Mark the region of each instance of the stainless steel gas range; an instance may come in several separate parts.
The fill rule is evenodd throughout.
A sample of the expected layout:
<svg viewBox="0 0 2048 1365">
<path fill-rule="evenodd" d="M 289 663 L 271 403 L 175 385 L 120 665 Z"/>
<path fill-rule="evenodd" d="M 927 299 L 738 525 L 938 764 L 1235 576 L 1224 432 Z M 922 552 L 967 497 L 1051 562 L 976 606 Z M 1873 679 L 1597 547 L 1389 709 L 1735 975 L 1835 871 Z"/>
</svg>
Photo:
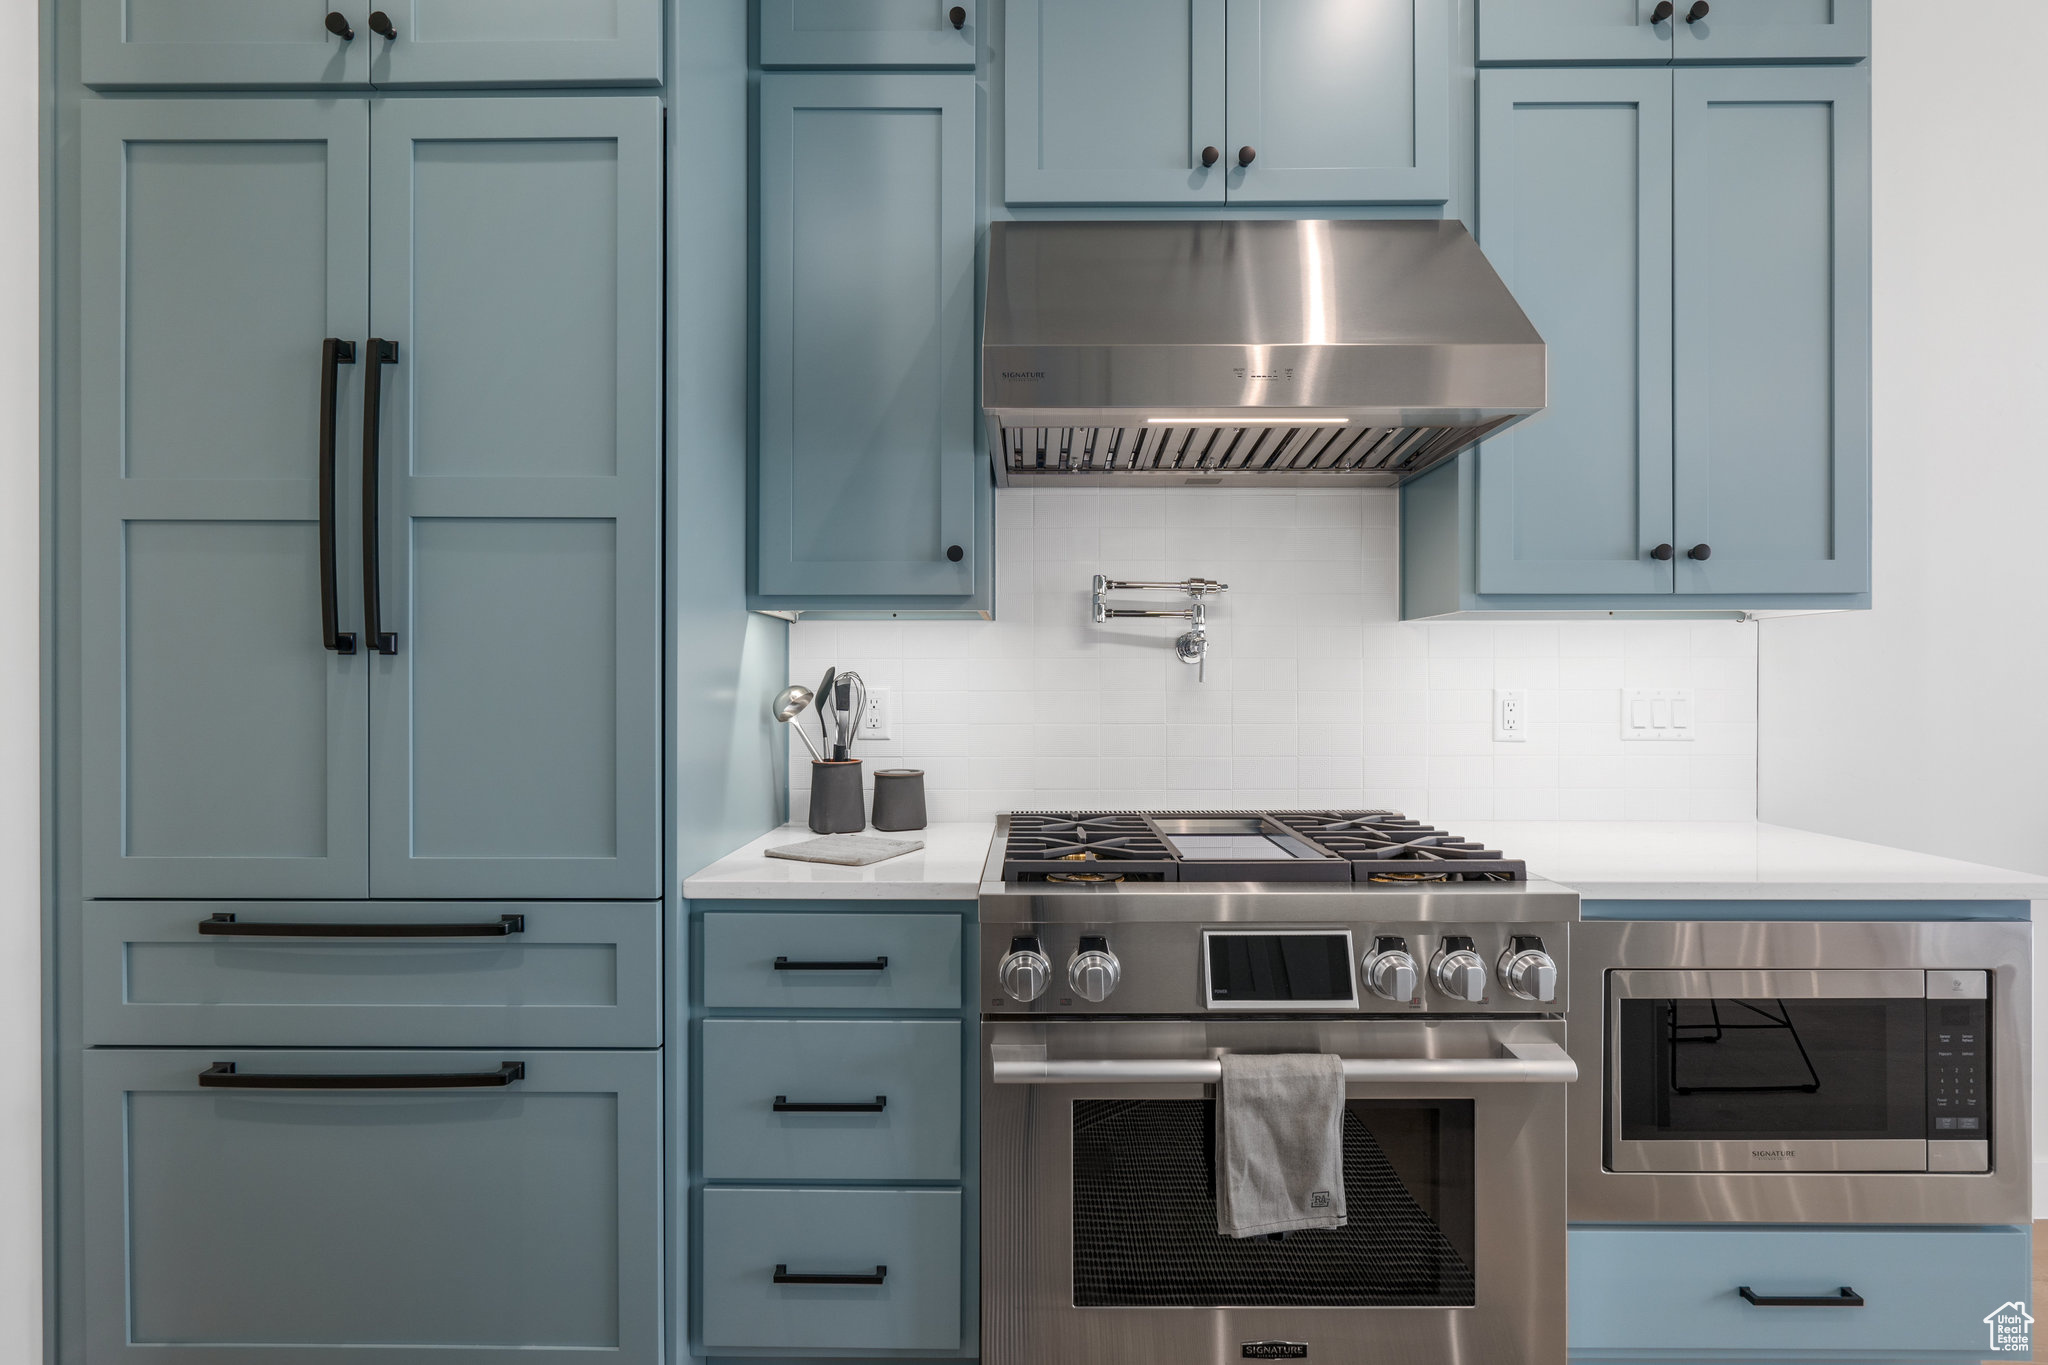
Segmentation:
<svg viewBox="0 0 2048 1365">
<path fill-rule="evenodd" d="M 1388 812 L 1020 813 L 1001 818 L 981 883 L 983 1359 L 990 1365 L 1181 1365 L 1273 1358 L 1554 1365 L 1566 1359 L 1565 1094 L 1578 1069 L 1565 1049 L 1564 1014 L 1576 893 L 1529 877 L 1520 862 Z M 1224 1053 L 1321 1052 L 1343 1058 L 1346 1226 L 1242 1240 L 1218 1235 L 1214 1199 L 1214 1085 Z"/>
</svg>

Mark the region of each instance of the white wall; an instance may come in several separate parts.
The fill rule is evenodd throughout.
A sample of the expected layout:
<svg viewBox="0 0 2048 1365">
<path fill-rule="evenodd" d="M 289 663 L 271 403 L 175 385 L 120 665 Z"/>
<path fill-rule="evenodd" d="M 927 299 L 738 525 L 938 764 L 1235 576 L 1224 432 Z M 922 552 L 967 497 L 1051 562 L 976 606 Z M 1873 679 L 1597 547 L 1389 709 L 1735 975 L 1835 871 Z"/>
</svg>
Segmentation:
<svg viewBox="0 0 2048 1365">
<path fill-rule="evenodd" d="M 1756 626 L 1732 622 L 1402 623 L 1396 619 L 1396 495 L 1391 492 L 1014 490 L 998 493 L 996 621 L 841 623 L 800 620 L 789 637 L 792 677 L 813 684 L 829 663 L 892 691 L 896 739 L 862 751 L 870 766 L 923 767 L 934 819 L 978 818 L 1021 807 L 1386 806 L 1448 825 L 1488 819 L 1748 819 L 1754 816 Z M 1231 588 L 1211 605 L 1213 653 L 1205 683 L 1172 655 L 1180 623 L 1090 620 L 1091 575 L 1138 579 L 1218 578 Z M 1619 733 L 1621 687 L 1696 688 L 1701 720 L 1693 743 L 1623 743 Z M 1490 730 L 1493 688 L 1527 688 L 1532 726 L 1527 743 L 1495 743 Z M 808 809 L 809 755 L 792 740 L 792 813 Z M 1118 600 L 1172 609 L 1186 601 L 1168 594 L 1117 594 Z"/>
<path fill-rule="evenodd" d="M 1868 613 L 1769 620 L 1761 628 L 1759 809 L 1762 819 L 2048 874 L 2048 727 L 2032 714 L 2048 697 L 2048 533 L 2048 447 L 2039 403 L 2048 387 L 2048 262 L 2039 237 L 2048 213 L 2048 181 L 2039 173 L 2048 144 L 2048 106 L 2040 100 L 2036 55 L 2048 41 L 2048 9 L 2034 0 L 1974 0 L 1967 5 L 1875 0 L 1873 21 L 1875 605 Z M 2035 1049 L 2036 1214 L 2048 1214 L 2048 965 L 2037 933 Z"/>
<path fill-rule="evenodd" d="M 0 1362 L 40 1361 L 42 1326 L 40 907 L 39 648 L 39 462 L 38 437 L 39 267 L 37 5 L 9 5 L 9 38 L 0 45 L 0 642 L 0 818 L 0 1059 Z"/>
</svg>

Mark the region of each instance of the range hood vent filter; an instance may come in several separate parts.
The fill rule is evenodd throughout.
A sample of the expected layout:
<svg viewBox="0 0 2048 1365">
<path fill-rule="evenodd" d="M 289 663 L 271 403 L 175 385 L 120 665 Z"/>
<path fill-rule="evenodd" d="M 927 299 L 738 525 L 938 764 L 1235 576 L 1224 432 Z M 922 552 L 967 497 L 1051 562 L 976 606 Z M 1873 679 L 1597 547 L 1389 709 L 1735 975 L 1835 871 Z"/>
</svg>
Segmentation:
<svg viewBox="0 0 2048 1365">
<path fill-rule="evenodd" d="M 1123 427 L 1002 427 L 1002 463 L 1009 485 L 1077 485 L 1077 476 L 1116 475 L 1116 482 L 1210 483 L 1269 486 L 1285 483 L 1313 484 L 1370 474 L 1394 480 L 1425 470 L 1514 419 L 1504 417 L 1472 426 L 1358 426 L 1327 424 L 1264 425 L 1163 424 Z"/>
</svg>

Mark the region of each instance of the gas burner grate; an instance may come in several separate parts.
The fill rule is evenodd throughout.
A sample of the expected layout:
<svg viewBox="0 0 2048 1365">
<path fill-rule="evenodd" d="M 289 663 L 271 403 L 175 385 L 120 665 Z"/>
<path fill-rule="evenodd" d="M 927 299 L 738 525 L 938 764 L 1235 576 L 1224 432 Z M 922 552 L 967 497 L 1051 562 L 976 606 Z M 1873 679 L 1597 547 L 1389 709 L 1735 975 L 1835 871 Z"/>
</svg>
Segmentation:
<svg viewBox="0 0 2048 1365">
<path fill-rule="evenodd" d="M 1005 881 L 1079 880 L 1076 874 L 1099 874 L 1106 880 L 1113 863 L 1115 876 L 1126 881 L 1166 881 L 1175 879 L 1174 856 L 1143 816 L 1133 813 L 1020 813 L 1011 815 L 1009 835 L 1004 854 Z"/>
<path fill-rule="evenodd" d="M 1358 880 L 1378 882 L 1519 881 L 1527 879 L 1526 863 L 1391 811 L 1274 812 L 1275 821 L 1353 863 L 1377 865 L 1371 870 L 1362 866 L 1353 869 Z"/>
</svg>

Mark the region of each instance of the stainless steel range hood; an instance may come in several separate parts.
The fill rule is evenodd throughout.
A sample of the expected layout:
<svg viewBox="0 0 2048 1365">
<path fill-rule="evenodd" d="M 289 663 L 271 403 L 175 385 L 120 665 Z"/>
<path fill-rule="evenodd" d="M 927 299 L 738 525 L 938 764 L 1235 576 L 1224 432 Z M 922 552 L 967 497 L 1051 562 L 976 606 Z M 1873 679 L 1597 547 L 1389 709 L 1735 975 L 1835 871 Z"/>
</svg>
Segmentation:
<svg viewBox="0 0 2048 1365">
<path fill-rule="evenodd" d="M 1455 221 L 997 222 L 990 228 L 981 390 L 997 478 L 1001 486 L 1390 486 L 1418 474 L 1545 405 L 1547 379 L 1545 345 L 1468 233 Z"/>
</svg>

